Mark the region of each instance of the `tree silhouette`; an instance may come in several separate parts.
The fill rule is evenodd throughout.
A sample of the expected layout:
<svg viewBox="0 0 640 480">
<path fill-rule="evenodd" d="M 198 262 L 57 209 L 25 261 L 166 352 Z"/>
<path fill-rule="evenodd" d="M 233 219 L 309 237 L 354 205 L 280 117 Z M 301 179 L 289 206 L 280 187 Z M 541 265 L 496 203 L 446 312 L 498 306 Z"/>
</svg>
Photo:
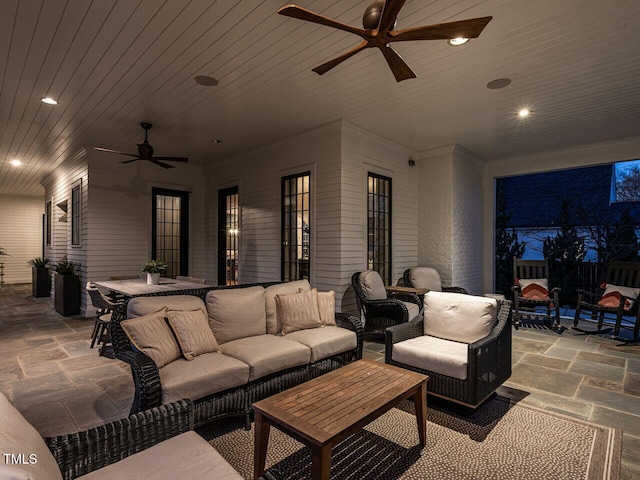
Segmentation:
<svg viewBox="0 0 640 480">
<path fill-rule="evenodd" d="M 628 170 L 626 173 L 622 174 L 620 179 L 616 181 L 616 196 L 618 202 L 635 202 L 640 201 L 640 167 L 636 166 Z"/>
<path fill-rule="evenodd" d="M 502 293 L 509 296 L 514 281 L 513 262 L 513 257 L 521 258 L 524 254 L 525 246 L 524 242 L 519 242 L 517 234 L 513 228 L 509 233 L 508 225 L 511 216 L 506 211 L 506 201 L 502 192 L 498 192 L 496 213 L 495 264 L 495 289 L 497 293 Z"/>
</svg>

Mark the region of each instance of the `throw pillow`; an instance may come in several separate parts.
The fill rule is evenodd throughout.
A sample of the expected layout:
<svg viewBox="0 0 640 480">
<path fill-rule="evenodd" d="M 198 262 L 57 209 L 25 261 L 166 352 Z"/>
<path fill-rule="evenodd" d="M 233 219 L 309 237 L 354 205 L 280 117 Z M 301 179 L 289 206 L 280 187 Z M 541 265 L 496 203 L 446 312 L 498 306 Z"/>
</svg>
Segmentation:
<svg viewBox="0 0 640 480">
<path fill-rule="evenodd" d="M 263 335 L 267 333 L 265 304 L 266 300 L 265 288 L 259 286 L 232 289 L 222 289 L 209 291 L 206 296 L 206 303 L 210 326 L 216 339 L 220 345 L 233 340 L 253 336 Z"/>
<path fill-rule="evenodd" d="M 485 337 L 490 334 L 497 321 L 497 301 L 492 298 L 474 296 L 456 293 L 450 293 L 429 291 L 424 297 L 424 334 L 448 340 L 471 344 Z"/>
<path fill-rule="evenodd" d="M 296 293 L 301 290 L 305 291 L 311 288 L 308 280 L 304 279 L 301 280 L 271 285 L 265 289 L 266 297 L 266 329 L 268 334 L 278 334 L 282 331 L 281 324 L 278 318 L 275 300 L 275 294 L 291 294 Z"/>
<path fill-rule="evenodd" d="M 217 352 L 219 348 L 218 344 L 210 328 L 207 317 L 201 309 L 188 311 L 180 310 L 181 311 L 171 310 L 167 312 L 167 319 L 178 341 L 182 353 L 187 360 L 193 360 L 195 357 L 204 353 Z"/>
<path fill-rule="evenodd" d="M 318 307 L 317 290 L 313 289 L 305 292 L 293 294 L 279 294 L 275 296 L 278 317 L 282 324 L 282 335 L 299 330 L 321 327 L 320 315 Z"/>
<path fill-rule="evenodd" d="M 319 314 L 320 314 L 320 320 L 323 326 L 336 326 L 335 315 L 335 291 L 332 290 L 327 292 L 320 292 L 314 289 L 317 293 Z M 307 292 L 309 289 L 300 288 L 299 293 Z"/>
<path fill-rule="evenodd" d="M 625 298 L 624 310 L 629 311 L 640 294 L 640 289 L 615 285 L 611 284 L 607 284 L 604 292 L 602 298 L 598 301 L 598 305 L 609 307 L 617 308 L 620 304 L 623 295 Z"/>
<path fill-rule="evenodd" d="M 549 300 L 548 280 L 545 277 L 540 279 L 519 279 L 518 283 L 521 289 L 521 296 L 526 299 L 533 300 Z"/>
<path fill-rule="evenodd" d="M 159 368 L 181 357 L 181 351 L 172 331 L 165 319 L 167 310 L 164 308 L 155 312 L 143 316 L 121 321 L 121 326 L 133 344 L 137 349 L 151 358 Z"/>
</svg>

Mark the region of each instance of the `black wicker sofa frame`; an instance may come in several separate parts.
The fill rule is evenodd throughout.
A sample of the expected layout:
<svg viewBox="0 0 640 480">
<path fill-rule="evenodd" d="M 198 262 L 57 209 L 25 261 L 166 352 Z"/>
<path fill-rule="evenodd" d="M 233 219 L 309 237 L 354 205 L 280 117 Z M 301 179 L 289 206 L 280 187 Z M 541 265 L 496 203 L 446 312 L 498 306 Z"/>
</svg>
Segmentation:
<svg viewBox="0 0 640 480">
<path fill-rule="evenodd" d="M 198 427 L 211 421 L 228 416 L 245 416 L 246 426 L 250 427 L 250 417 L 253 403 L 348 364 L 362 358 L 363 350 L 363 327 L 360 319 L 345 313 L 335 313 L 336 325 L 356 332 L 357 342 L 356 348 L 302 366 L 286 369 L 250 382 L 244 385 L 223 391 L 207 397 L 193 400 L 195 407 L 195 426 Z M 132 349 L 128 337 L 120 325 L 121 321 L 126 319 L 128 301 L 126 300 L 114 310 L 110 324 L 111 338 L 116 358 L 130 364 L 135 390 L 131 414 L 161 405 L 161 383 L 158 369 L 153 360 L 143 353 Z M 220 285 L 185 291 L 148 294 L 143 296 L 182 295 L 194 295 L 204 300 L 207 292 L 217 289 L 257 286 L 267 287 L 282 282 L 268 282 L 225 287 Z"/>
</svg>

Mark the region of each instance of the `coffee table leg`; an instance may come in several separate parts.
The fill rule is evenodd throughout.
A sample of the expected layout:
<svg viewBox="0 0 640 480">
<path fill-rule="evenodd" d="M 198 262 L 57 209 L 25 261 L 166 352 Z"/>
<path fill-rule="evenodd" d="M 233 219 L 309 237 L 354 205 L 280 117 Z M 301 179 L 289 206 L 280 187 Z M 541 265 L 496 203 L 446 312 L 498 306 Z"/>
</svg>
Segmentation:
<svg viewBox="0 0 640 480">
<path fill-rule="evenodd" d="M 329 480 L 330 478 L 331 457 L 332 453 L 331 445 L 326 445 L 323 447 L 313 446 L 311 447 L 312 465 L 312 480 Z"/>
<path fill-rule="evenodd" d="M 422 446 L 426 446 L 426 399 L 427 391 L 426 382 L 422 382 L 414 395 L 414 399 L 416 414 L 417 423 L 420 443 Z"/>
<path fill-rule="evenodd" d="M 254 457 L 254 478 L 258 478 L 264 473 L 267 449 L 269 437 L 270 425 L 267 419 L 262 416 L 258 411 L 254 411 L 255 425 Z"/>
</svg>

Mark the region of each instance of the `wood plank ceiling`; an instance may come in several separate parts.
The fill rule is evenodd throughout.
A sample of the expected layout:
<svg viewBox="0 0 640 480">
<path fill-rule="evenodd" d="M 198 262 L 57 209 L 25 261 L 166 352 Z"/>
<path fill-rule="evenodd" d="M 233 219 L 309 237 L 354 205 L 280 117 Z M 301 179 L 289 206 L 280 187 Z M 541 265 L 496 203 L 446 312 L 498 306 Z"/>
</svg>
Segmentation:
<svg viewBox="0 0 640 480">
<path fill-rule="evenodd" d="M 184 155 L 203 165 L 341 118 L 419 151 L 458 143 L 489 161 L 526 153 L 640 136 L 640 3 L 636 0 L 408 0 L 398 18 L 397 29 L 490 15 L 494 17 L 480 37 L 463 47 L 450 47 L 444 41 L 410 42 L 393 45 L 419 77 L 397 84 L 378 51 L 364 51 L 321 77 L 310 69 L 357 45 L 359 38 L 344 32 L 276 15 L 285 0 L 3 0 L 0 7 L 0 194 L 42 195 L 41 177 L 81 149 L 99 146 L 132 152 L 144 137 L 139 121 L 154 123 L 149 137 L 158 155 Z M 358 27 L 368 0 L 297 0 L 298 5 Z M 485 88 L 488 81 L 508 76 L 512 85 L 498 91 Z M 195 84 L 195 75 L 211 75 L 220 81 L 216 88 Z M 515 117 L 516 109 L 528 105 L 534 114 L 524 122 Z M 39 100 L 47 95 L 58 99 L 58 106 L 45 105 Z M 112 154 L 100 154 L 103 163 L 118 161 Z M 14 158 L 24 162 L 19 169 L 8 164 Z"/>
</svg>

